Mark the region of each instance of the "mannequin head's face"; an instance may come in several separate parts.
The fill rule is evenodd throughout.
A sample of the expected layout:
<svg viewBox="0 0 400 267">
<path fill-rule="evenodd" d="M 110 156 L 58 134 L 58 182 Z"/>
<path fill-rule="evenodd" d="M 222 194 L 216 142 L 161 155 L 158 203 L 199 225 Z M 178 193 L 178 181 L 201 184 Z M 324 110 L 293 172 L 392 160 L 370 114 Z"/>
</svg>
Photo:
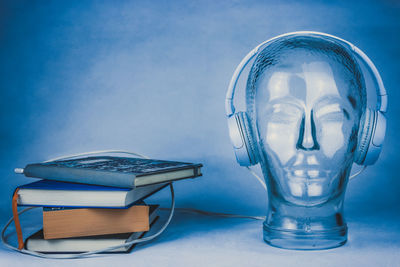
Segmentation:
<svg viewBox="0 0 400 267">
<path fill-rule="evenodd" d="M 320 50 L 324 44 L 313 43 L 308 46 L 306 42 L 297 47 L 290 46 L 274 52 L 272 56 L 268 54 L 271 49 L 266 49 L 266 54 L 260 53 L 252 68 L 248 83 L 248 90 L 252 95 L 249 99 L 253 102 L 249 112 L 257 128 L 255 132 L 258 136 L 262 167 L 270 190 L 270 194 L 289 203 L 304 206 L 313 206 L 321 204 L 343 193 L 353 160 L 353 155 L 357 145 L 357 136 L 359 123 L 365 101 L 362 94 L 363 84 L 360 78 L 359 68 L 351 56 L 339 54 L 335 49 Z"/>
</svg>

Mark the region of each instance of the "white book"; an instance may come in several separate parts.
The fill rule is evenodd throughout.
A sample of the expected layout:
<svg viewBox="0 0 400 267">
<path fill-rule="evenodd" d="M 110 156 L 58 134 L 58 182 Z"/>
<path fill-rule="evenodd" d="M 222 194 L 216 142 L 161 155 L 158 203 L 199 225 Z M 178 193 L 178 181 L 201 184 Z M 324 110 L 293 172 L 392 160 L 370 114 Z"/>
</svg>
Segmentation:
<svg viewBox="0 0 400 267">
<path fill-rule="evenodd" d="M 103 207 L 108 208 L 112 207 L 117 208 L 123 208 L 129 206 L 133 203 L 150 195 L 156 192 L 167 185 L 165 184 L 155 184 L 132 189 L 130 188 L 121 188 L 93 185 L 62 182 L 47 180 L 41 180 L 39 181 L 24 185 L 18 187 L 18 205 L 56 207 L 73 207 L 90 208 L 94 207 L 99 208 Z"/>
</svg>

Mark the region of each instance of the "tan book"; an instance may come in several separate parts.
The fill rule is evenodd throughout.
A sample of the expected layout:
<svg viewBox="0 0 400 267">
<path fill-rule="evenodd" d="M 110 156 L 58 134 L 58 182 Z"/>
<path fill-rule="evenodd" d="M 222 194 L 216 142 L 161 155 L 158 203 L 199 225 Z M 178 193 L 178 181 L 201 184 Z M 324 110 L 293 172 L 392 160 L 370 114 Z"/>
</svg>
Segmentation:
<svg viewBox="0 0 400 267">
<path fill-rule="evenodd" d="M 149 232 L 140 232 L 116 234 L 102 235 L 83 237 L 79 237 L 56 239 L 49 239 L 45 240 L 43 236 L 43 229 L 40 230 L 26 239 L 25 245 L 28 250 L 47 253 L 77 253 L 86 252 L 94 250 L 103 249 L 112 246 L 120 245 L 135 239 L 141 238 Z M 158 205 L 149 205 L 150 209 L 149 214 L 150 228 L 152 228 L 158 219 L 157 212 Z M 112 251 L 114 252 L 129 252 L 136 245 L 129 245 L 118 249 Z"/>
<path fill-rule="evenodd" d="M 66 209 L 52 209 L 43 211 L 43 231 L 44 239 L 50 239 L 76 237 L 123 233 L 149 231 L 149 206 L 143 205 L 137 205 L 126 209 L 112 209 L 90 208 Z"/>
</svg>

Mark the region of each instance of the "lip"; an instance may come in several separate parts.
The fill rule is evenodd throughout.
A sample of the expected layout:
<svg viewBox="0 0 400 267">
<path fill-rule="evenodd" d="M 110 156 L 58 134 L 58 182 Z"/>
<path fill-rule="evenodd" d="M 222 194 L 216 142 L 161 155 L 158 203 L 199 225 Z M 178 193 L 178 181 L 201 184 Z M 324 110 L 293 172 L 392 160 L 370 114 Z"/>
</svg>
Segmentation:
<svg viewBox="0 0 400 267">
<path fill-rule="evenodd" d="M 283 168 L 286 173 L 288 178 L 291 179 L 308 179 L 317 180 L 324 179 L 328 177 L 329 177 L 329 171 L 323 170 L 322 170 L 316 166 L 298 166 L 294 167 L 288 168 Z"/>
</svg>

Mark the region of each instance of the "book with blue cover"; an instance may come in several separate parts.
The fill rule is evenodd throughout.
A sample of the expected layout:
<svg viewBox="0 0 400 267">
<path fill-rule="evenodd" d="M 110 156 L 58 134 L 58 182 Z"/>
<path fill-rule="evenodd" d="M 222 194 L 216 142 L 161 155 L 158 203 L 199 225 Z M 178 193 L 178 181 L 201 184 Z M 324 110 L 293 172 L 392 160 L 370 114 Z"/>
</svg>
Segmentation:
<svg viewBox="0 0 400 267">
<path fill-rule="evenodd" d="M 35 182 L 23 185 L 18 187 L 18 205 L 52 207 L 56 207 L 105 208 L 125 208 L 129 207 L 138 201 L 158 191 L 169 184 L 165 183 L 135 188 L 124 188 L 103 186 L 71 183 L 48 180 L 40 180 Z"/>
<path fill-rule="evenodd" d="M 29 164 L 24 168 L 23 172 L 25 176 L 59 181 L 100 185 L 127 188 L 132 188 L 173 181 L 188 178 L 194 178 L 202 175 L 200 170 L 203 164 L 197 164 L 181 162 L 138 158 L 103 156 L 97 156 L 95 157 L 88 157 L 65 160 L 60 160 L 42 163 Z"/>
</svg>

